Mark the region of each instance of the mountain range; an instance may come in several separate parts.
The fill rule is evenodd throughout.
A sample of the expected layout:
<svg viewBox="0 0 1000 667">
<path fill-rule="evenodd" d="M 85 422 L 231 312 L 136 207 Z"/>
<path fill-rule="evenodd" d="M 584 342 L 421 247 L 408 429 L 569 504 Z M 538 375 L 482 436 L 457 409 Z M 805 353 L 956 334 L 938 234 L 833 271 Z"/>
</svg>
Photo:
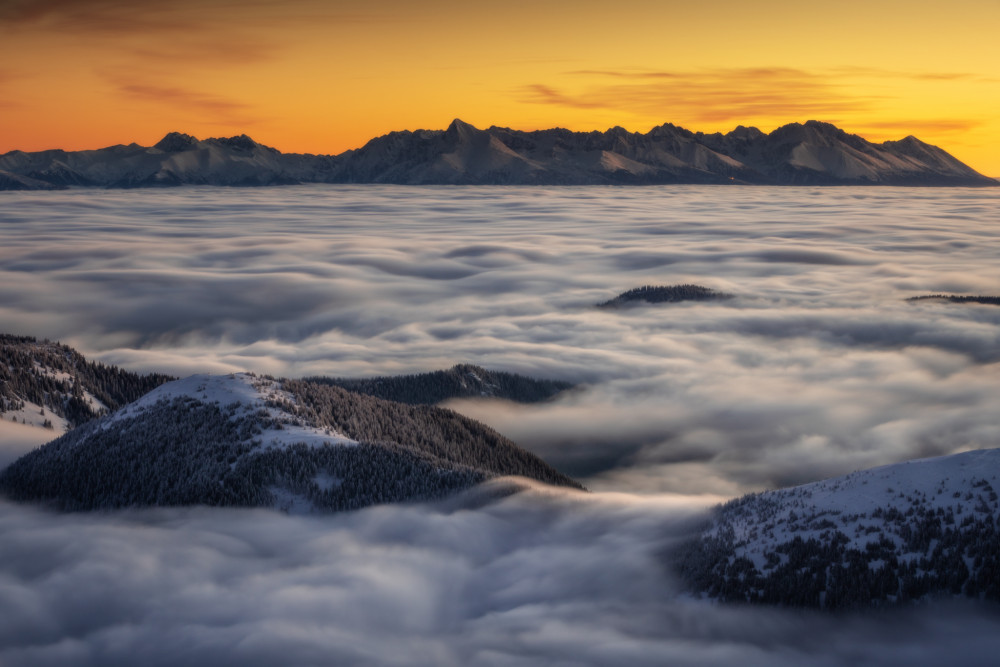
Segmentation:
<svg viewBox="0 0 1000 667">
<path fill-rule="evenodd" d="M 739 127 L 726 134 L 703 134 L 665 123 L 643 134 L 616 127 L 603 132 L 576 132 L 559 128 L 527 132 L 498 127 L 479 129 L 456 118 L 445 130 L 397 131 L 371 140 L 361 147 L 335 155 L 285 154 L 245 136 L 202 139 L 173 131 L 150 148 L 134 144 L 80 151 L 49 150 L 36 152 L 13 151 L 0 156 L 0 190 L 44 190 L 80 186 L 122 188 L 191 185 L 252 186 L 312 183 L 353 183 L 491 185 L 635 185 L 678 184 L 1000 186 L 997 180 L 985 177 L 941 149 L 909 136 L 901 140 L 873 143 L 822 121 L 787 124 L 767 134 L 753 127 Z"/>
</svg>

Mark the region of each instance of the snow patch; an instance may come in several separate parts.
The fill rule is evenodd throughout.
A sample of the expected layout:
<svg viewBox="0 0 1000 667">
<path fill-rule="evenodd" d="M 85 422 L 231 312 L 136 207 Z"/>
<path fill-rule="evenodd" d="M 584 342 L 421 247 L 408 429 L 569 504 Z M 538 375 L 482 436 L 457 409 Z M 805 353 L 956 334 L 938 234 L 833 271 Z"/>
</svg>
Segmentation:
<svg viewBox="0 0 1000 667">
<path fill-rule="evenodd" d="M 888 540 L 895 546 L 900 560 L 920 557 L 934 551 L 934 540 L 922 554 L 905 552 L 903 539 L 894 527 L 914 514 L 952 515 L 959 521 L 968 516 L 1000 516 L 1000 499 L 997 492 L 1000 487 L 1000 448 L 965 452 L 948 456 L 922 459 L 855 472 L 848 475 L 791 488 L 747 496 L 724 506 L 705 535 L 709 537 L 731 537 L 735 547 L 734 558 L 747 557 L 759 571 L 769 570 L 768 553 L 773 560 L 776 547 L 798 538 L 826 543 L 838 532 L 847 537 L 846 548 L 864 551 L 868 544 Z"/>
<path fill-rule="evenodd" d="M 17 423 L 42 429 L 49 434 L 49 440 L 53 439 L 69 430 L 68 422 L 51 411 L 29 401 L 21 401 L 25 404 L 23 408 L 16 410 L 11 409 L 4 412 L 0 418 L 4 421 Z M 47 421 L 52 427 L 45 426 Z"/>
</svg>

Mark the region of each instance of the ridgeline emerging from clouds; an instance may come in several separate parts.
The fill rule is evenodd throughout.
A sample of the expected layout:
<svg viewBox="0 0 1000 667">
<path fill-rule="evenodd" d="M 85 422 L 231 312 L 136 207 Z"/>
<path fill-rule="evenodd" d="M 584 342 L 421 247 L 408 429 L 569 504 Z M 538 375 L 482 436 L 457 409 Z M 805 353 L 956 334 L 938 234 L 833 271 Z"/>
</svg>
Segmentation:
<svg viewBox="0 0 1000 667">
<path fill-rule="evenodd" d="M 711 184 L 801 185 L 1000 186 L 997 180 L 985 177 L 941 149 L 912 137 L 876 144 L 819 121 L 788 124 L 768 134 L 741 126 L 726 135 L 695 133 L 667 123 L 641 135 L 616 127 L 604 132 L 574 132 L 560 128 L 529 132 L 493 127 L 483 131 L 456 119 L 447 129 L 392 132 L 339 155 L 285 154 L 244 136 L 199 140 L 187 134 L 171 133 L 151 148 L 133 144 L 76 152 L 53 150 L 30 153 L 15 151 L 0 156 L 0 190 L 39 190 L 81 186 L 122 188 L 191 185 L 254 186 L 311 183 L 354 183 L 491 185 L 598 185 Z"/>
</svg>

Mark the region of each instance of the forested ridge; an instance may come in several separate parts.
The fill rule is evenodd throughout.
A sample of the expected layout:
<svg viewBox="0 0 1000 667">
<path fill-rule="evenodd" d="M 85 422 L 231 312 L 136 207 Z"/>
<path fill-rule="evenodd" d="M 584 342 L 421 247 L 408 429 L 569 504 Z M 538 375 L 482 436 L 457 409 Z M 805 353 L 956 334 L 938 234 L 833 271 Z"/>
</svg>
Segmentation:
<svg viewBox="0 0 1000 667">
<path fill-rule="evenodd" d="M 551 484 L 579 487 L 578 483 L 566 476 L 484 424 L 446 408 L 398 403 L 351 392 L 341 388 L 302 380 L 283 380 L 282 386 L 296 397 L 299 406 L 287 405 L 281 407 L 293 414 L 303 414 L 311 422 L 321 427 L 330 427 L 358 441 L 387 441 L 405 444 L 436 457 L 458 464 L 472 466 L 496 475 L 521 475 Z"/>
<path fill-rule="evenodd" d="M 942 300 L 954 303 L 976 303 L 990 305 L 1000 305 L 1000 296 L 970 295 L 929 294 L 931 295 L 922 295 L 910 297 L 906 300 L 912 302 L 926 300 Z"/>
<path fill-rule="evenodd" d="M 731 298 L 733 295 L 695 284 L 681 284 L 665 286 L 646 285 L 628 290 L 607 301 L 597 304 L 601 308 L 614 308 L 637 302 L 656 303 L 670 303 L 686 301 L 696 301 L 723 300 Z"/>
<path fill-rule="evenodd" d="M 880 479 L 869 470 L 840 479 L 782 491 L 748 495 L 721 506 L 701 535 L 671 554 L 676 569 L 693 591 L 721 601 L 833 609 L 853 609 L 908 604 L 934 597 L 962 597 L 1000 602 L 1000 503 L 996 488 L 997 449 L 971 452 L 990 465 L 969 466 L 959 478 L 952 468 L 928 483 L 908 486 L 890 475 Z M 933 466 L 933 459 L 913 463 Z M 860 498 L 862 506 L 852 508 Z"/>
<path fill-rule="evenodd" d="M 384 399 L 411 404 L 435 404 L 449 399 L 481 397 L 498 398 L 525 403 L 545 401 L 559 393 L 573 387 L 572 383 L 554 380 L 536 379 L 518 374 L 488 370 L 471 364 L 458 364 L 449 369 L 425 373 L 365 378 L 309 377 L 303 379 L 311 382 L 337 386 L 353 392 L 365 394 Z"/>
<path fill-rule="evenodd" d="M 89 423 L 26 455 L 0 473 L 0 489 L 13 500 L 43 502 L 61 510 L 71 511 L 166 505 L 281 506 L 282 496 L 297 496 L 316 509 L 330 511 L 354 509 L 375 503 L 435 499 L 472 486 L 487 477 L 480 471 L 439 460 L 397 443 L 361 443 L 355 446 L 329 445 L 311 448 L 303 444 L 282 448 L 262 447 L 261 435 L 277 423 L 264 411 L 242 416 L 237 409 L 208 404 L 193 398 L 178 398 L 156 404 L 137 417 L 130 417 L 106 429 L 101 421 Z"/>
<path fill-rule="evenodd" d="M 79 353 L 68 346 L 44 340 L 40 342 L 31 337 L 0 334 L 0 415 L 12 410 L 22 409 L 27 401 L 65 418 L 70 426 L 78 426 L 100 415 L 103 410 L 87 399 L 86 394 L 90 394 L 109 410 L 114 410 L 137 399 L 158 386 L 175 378 L 161 374 L 140 375 L 116 367 L 88 361 Z"/>
</svg>

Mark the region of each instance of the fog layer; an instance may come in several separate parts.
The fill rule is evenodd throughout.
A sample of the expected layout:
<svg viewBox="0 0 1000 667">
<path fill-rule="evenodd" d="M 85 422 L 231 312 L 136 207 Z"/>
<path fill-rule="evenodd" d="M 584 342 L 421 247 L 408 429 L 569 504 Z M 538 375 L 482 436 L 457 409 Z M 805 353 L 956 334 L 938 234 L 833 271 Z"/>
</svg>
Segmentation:
<svg viewBox="0 0 1000 667">
<path fill-rule="evenodd" d="M 60 516 L 0 502 L 0 663 L 7 665 L 242 664 L 613 665 L 992 664 L 1000 646 L 996 610 L 965 606 L 840 616 L 718 606 L 683 595 L 666 565 L 666 552 L 692 530 L 707 505 L 742 492 L 825 477 L 861 467 L 1000 444 L 996 406 L 1000 397 L 1000 307 L 903 301 L 919 293 L 1000 293 L 1000 202 L 996 193 L 976 190 L 810 188 L 420 188 L 320 186 L 253 190 L 195 189 L 123 192 L 0 193 L 0 321 L 5 331 L 63 340 L 104 363 L 177 374 L 250 370 L 288 376 L 388 374 L 438 369 L 462 362 L 584 384 L 550 403 L 530 406 L 463 400 L 453 406 L 494 426 L 601 493 L 529 492 L 489 505 L 391 506 L 317 519 L 203 508 Z M 640 284 L 694 283 L 737 295 L 732 300 L 604 310 L 592 306 Z M 0 465 L 31 441 L 9 425 Z"/>
<path fill-rule="evenodd" d="M 633 188 L 431 188 L 306 186 L 269 189 L 184 188 L 166 191 L 2 193 L 0 202 L 0 321 L 9 332 L 61 339 L 97 359 L 135 369 L 176 373 L 249 370 L 292 376 L 324 374 L 357 376 L 431 370 L 461 362 L 587 384 L 586 389 L 540 407 L 460 402 L 453 407 L 489 423 L 594 488 L 622 491 L 729 494 L 816 479 L 864 467 L 1000 443 L 996 410 L 1000 353 L 1000 307 L 903 300 L 924 293 L 1000 294 L 1000 197 L 993 191 L 957 189 L 681 187 Z M 639 284 L 697 283 L 738 296 L 725 302 L 667 304 L 604 311 L 592 306 Z"/>
<path fill-rule="evenodd" d="M 860 664 L 989 664 L 1000 645 L 1000 623 L 994 613 L 969 606 L 841 617 L 778 610 L 727 608 L 679 596 L 661 553 L 690 531 L 697 509 L 679 497 L 635 498 L 537 491 L 481 508 L 385 506 L 327 518 L 294 518 L 267 511 L 191 509 L 58 516 L 0 503 L 0 660 L 5 666 L 76 665 L 467 665 Z"/>
</svg>

